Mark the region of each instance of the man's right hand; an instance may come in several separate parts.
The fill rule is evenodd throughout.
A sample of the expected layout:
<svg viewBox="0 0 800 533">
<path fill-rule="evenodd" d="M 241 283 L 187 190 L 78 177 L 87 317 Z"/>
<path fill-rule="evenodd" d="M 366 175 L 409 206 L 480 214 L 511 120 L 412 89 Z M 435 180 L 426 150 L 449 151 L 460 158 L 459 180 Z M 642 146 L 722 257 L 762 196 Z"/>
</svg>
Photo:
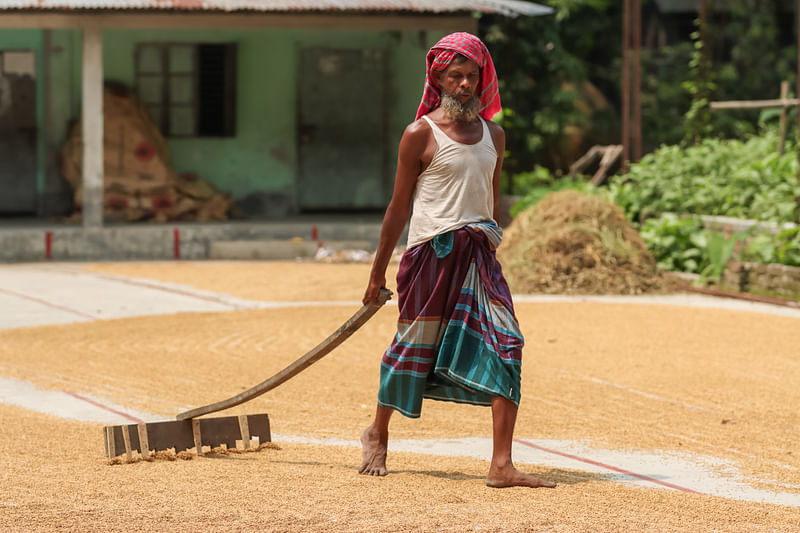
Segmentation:
<svg viewBox="0 0 800 533">
<path fill-rule="evenodd" d="M 385 276 L 380 278 L 374 279 L 371 278 L 361 303 L 366 304 L 372 302 L 376 302 L 381 288 L 385 288 L 386 281 Z"/>
</svg>

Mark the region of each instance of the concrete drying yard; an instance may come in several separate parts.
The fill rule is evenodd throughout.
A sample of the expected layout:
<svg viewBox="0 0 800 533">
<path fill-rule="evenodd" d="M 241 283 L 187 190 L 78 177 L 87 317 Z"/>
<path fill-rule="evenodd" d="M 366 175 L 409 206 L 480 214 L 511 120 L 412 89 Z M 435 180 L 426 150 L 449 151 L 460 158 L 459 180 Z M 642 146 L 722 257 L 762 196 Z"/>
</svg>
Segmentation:
<svg viewBox="0 0 800 533">
<path fill-rule="evenodd" d="M 141 263 L 0 265 L 0 530 L 5 531 L 687 531 L 797 531 L 800 518 L 800 316 L 799 310 L 682 295 L 648 298 L 517 298 L 517 314 L 527 341 L 523 369 L 523 397 L 516 432 L 515 453 L 519 467 L 560 484 L 555 490 L 485 488 L 491 432 L 489 409 L 427 401 L 420 420 L 393 418 L 387 478 L 359 477 L 358 435 L 374 413 L 379 359 L 395 331 L 396 307 L 389 305 L 337 350 L 296 378 L 264 396 L 220 414 L 269 413 L 275 446 L 255 453 L 111 465 L 103 453 L 102 425 L 170 419 L 183 410 L 229 397 L 269 377 L 325 338 L 358 308 L 370 266 L 279 262 L 161 262 Z"/>
</svg>

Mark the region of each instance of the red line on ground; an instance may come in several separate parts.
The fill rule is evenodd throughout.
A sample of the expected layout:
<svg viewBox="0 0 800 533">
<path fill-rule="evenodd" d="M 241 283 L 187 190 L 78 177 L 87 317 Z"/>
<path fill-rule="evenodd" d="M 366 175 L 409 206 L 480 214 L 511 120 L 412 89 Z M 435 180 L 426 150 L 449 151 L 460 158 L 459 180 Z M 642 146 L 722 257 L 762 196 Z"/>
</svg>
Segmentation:
<svg viewBox="0 0 800 533">
<path fill-rule="evenodd" d="M 684 292 L 708 295 L 717 297 L 737 299 L 747 301 L 787 307 L 794 308 L 800 308 L 800 302 L 796 301 L 773 297 L 756 295 L 747 293 L 739 293 L 719 290 L 715 289 L 683 285 L 678 288 Z"/>
<path fill-rule="evenodd" d="M 648 476 L 639 474 L 617 467 L 581 457 L 571 454 L 543 447 L 526 441 L 521 439 L 514 439 L 514 441 L 532 448 L 536 449 L 582 462 L 610 470 L 657 484 L 673 489 L 689 493 L 702 494 L 697 491 L 669 483 L 658 480 Z"/>
<path fill-rule="evenodd" d="M 86 402 L 90 404 L 108 411 L 123 417 L 133 422 L 138 424 L 146 422 L 138 418 L 117 410 L 85 397 L 79 394 L 71 392 L 66 392 L 71 396 L 75 397 L 75 398 Z"/>
<path fill-rule="evenodd" d="M 98 319 L 97 317 L 66 307 L 56 304 L 31 296 L 6 289 L 0 288 L 0 292 L 39 303 L 48 307 L 65 311 L 80 316 L 94 320 Z"/>
<path fill-rule="evenodd" d="M 135 286 L 138 286 L 185 296 L 196 299 L 211 302 L 230 307 L 237 310 L 241 307 L 224 301 L 218 298 L 196 294 L 189 291 L 163 286 L 143 280 L 93 272 L 92 275 L 99 278 Z"/>
</svg>

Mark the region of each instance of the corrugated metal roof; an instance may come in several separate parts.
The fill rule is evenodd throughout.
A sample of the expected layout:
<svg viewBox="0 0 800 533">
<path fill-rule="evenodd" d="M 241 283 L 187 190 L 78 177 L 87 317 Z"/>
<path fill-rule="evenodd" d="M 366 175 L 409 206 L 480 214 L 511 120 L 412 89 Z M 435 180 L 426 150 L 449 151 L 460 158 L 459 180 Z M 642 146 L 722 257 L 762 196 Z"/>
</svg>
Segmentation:
<svg viewBox="0 0 800 533">
<path fill-rule="evenodd" d="M 34 11 L 57 10 L 141 10 L 220 11 L 225 12 L 248 11 L 277 12 L 304 11 L 394 11 L 441 13 L 471 11 L 512 15 L 541 15 L 553 13 L 551 8 L 522 0 L 0 0 L 0 10 L 17 10 Z"/>
</svg>

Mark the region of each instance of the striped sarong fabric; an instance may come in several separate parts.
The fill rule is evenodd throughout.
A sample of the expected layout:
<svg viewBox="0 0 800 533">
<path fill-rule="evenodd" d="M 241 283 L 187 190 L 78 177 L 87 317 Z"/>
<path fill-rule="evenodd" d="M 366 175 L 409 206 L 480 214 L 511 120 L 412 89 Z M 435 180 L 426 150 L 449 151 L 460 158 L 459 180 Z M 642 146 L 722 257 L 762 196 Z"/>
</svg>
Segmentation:
<svg viewBox="0 0 800 533">
<path fill-rule="evenodd" d="M 397 334 L 382 358 L 378 404 L 392 408 L 411 418 L 419 417 L 423 398 L 479 405 L 491 405 L 492 396 L 503 396 L 518 405 L 520 397 L 521 353 L 524 341 L 514 313 L 510 292 L 495 256 L 494 248 L 483 231 L 474 225 L 452 231 L 452 246 L 449 241 L 446 251 L 437 250 L 432 240 L 407 250 L 402 259 L 397 278 L 399 314 Z"/>
</svg>

